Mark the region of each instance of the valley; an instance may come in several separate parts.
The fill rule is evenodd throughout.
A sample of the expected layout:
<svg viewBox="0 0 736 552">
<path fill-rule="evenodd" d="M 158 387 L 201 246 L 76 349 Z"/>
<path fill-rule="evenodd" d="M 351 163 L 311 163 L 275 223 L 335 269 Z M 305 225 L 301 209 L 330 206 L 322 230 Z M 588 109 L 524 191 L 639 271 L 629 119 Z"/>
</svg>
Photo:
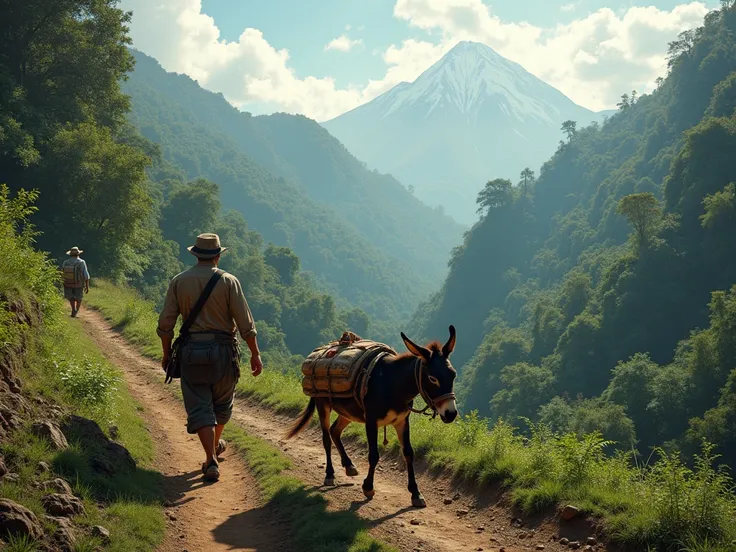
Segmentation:
<svg viewBox="0 0 736 552">
<path fill-rule="evenodd" d="M 351 70 L 369 85 L 299 75 L 290 69 L 259 80 L 252 76 L 264 51 L 286 64 L 290 52 L 267 49 L 252 28 L 239 41 L 204 32 L 186 44 L 189 55 L 213 55 L 211 73 L 151 52 L 154 41 L 133 40 L 145 27 L 116 0 L 8 1 L 0 12 L 0 549 L 10 552 L 137 552 L 185 550 L 318 550 L 322 552 L 588 550 L 683 552 L 734 552 L 736 545 L 736 152 L 736 2 L 725 0 L 699 14 L 696 28 L 671 23 L 656 49 L 662 73 L 643 93 L 621 89 L 616 109 L 593 110 L 579 105 L 471 32 L 435 33 L 427 19 L 406 19 L 430 43 L 409 38 L 383 52 L 356 38 L 359 26 L 343 25 L 342 40 L 293 54 L 293 63 L 356 56 Z M 157 319 L 172 278 L 193 264 L 192 243 L 207 232 L 216 232 L 226 250 L 217 265 L 238 279 L 254 319 L 264 372 L 253 379 L 246 345 L 228 357 L 242 366 L 220 482 L 210 486 L 201 480 L 201 446 L 186 429 L 179 385 L 163 385 Z M 361 475 L 354 480 L 338 469 L 338 486 L 324 487 L 324 446 L 316 419 L 293 441 L 282 436 L 307 403 L 301 380 L 306 356 L 349 331 L 415 356 L 403 394 L 389 412 L 411 409 L 411 448 L 380 432 L 375 499 L 366 501 L 359 487 L 369 462 L 365 426 L 352 423 L 344 437 Z M 283 104 L 253 101 L 254 93 L 283 94 L 284 86 L 295 98 L 309 90 L 343 102 L 327 118 Z M 78 317 L 68 312 L 69 278 L 59 267 L 78 248 L 92 277 Z M 158 6 L 184 30 L 208 22 L 198 5 Z M 459 416 L 448 425 L 417 412 L 440 395 L 456 400 Z M 416 457 L 419 486 L 430 504 L 426 509 L 411 508 L 403 454 Z M 241 97 L 211 77 L 234 59 L 243 72 Z M 391 80 L 409 53 L 413 78 Z M 373 63 L 389 67 L 383 84 L 368 77 Z M 450 324 L 457 329 L 457 342 L 442 350 Z M 396 2 L 395 15 L 418 5 Z M 631 7 L 638 18 L 656 8 Z M 666 13 L 697 13 L 693 5 Z M 563 17 L 584 21 L 571 7 Z"/>
</svg>

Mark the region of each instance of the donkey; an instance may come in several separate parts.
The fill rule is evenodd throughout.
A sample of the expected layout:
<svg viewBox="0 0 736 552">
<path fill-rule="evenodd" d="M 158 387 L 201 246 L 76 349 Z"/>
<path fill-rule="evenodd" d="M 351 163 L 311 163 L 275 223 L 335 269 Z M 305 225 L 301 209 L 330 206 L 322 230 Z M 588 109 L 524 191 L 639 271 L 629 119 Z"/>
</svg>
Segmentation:
<svg viewBox="0 0 736 552">
<path fill-rule="evenodd" d="M 374 484 L 374 473 L 379 460 L 378 441 L 378 427 L 394 426 L 406 462 L 408 475 L 408 487 L 414 507 L 421 508 L 426 507 L 426 501 L 418 489 L 413 465 L 414 453 L 411 445 L 409 415 L 413 410 L 413 400 L 420 394 L 434 416 L 439 415 L 444 423 L 452 423 L 458 415 L 454 391 L 456 372 L 449 359 L 456 342 L 455 326 L 449 326 L 450 338 L 444 346 L 437 342 L 433 342 L 424 347 L 415 344 L 402 332 L 401 337 L 409 352 L 397 356 L 389 355 L 380 358 L 376 363 L 367 386 L 363 407 L 353 398 L 312 398 L 286 436 L 287 440 L 294 437 L 305 428 L 317 409 L 322 432 L 322 438 L 326 456 L 326 469 L 325 486 L 335 486 L 335 475 L 331 455 L 331 446 L 333 441 L 339 453 L 342 465 L 349 477 L 358 476 L 358 471 L 347 454 L 340 435 L 351 422 L 364 423 L 369 447 L 369 470 L 362 486 L 363 494 L 370 500 L 375 495 Z M 333 408 L 339 416 L 330 427 L 330 415 Z"/>
</svg>

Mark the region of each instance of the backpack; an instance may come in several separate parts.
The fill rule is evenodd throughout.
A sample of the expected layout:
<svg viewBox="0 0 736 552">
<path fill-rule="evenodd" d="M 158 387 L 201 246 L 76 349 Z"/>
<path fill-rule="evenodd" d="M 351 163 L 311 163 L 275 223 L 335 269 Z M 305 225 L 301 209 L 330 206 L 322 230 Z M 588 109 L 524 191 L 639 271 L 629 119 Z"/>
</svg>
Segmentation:
<svg viewBox="0 0 736 552">
<path fill-rule="evenodd" d="M 73 288 L 82 287 L 81 268 L 82 262 L 71 262 L 67 261 L 62 264 L 64 286 Z"/>
</svg>

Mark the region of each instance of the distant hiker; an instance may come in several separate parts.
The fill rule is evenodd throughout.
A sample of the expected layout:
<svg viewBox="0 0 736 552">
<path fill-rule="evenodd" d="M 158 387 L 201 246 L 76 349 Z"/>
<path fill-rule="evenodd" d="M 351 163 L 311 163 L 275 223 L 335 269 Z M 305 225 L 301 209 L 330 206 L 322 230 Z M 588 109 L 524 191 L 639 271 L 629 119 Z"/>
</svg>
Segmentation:
<svg viewBox="0 0 736 552">
<path fill-rule="evenodd" d="M 177 318 L 180 314 L 185 325 L 190 327 L 184 333 L 178 353 L 182 391 L 187 418 L 187 430 L 189 434 L 197 433 L 206 455 L 202 468 L 206 480 L 216 481 L 220 475 L 217 457 L 224 452 L 227 443 L 219 438 L 232 413 L 235 386 L 240 376 L 238 339 L 236 335 L 238 331 L 249 347 L 251 354 L 250 364 L 253 376 L 259 376 L 263 367 L 257 342 L 255 324 L 239 280 L 234 276 L 217 268 L 220 258 L 227 248 L 221 247 L 218 234 L 206 233 L 198 236 L 195 245 L 187 248 L 198 260 L 197 264 L 174 277 L 170 283 L 159 319 L 157 332 L 161 339 L 163 351 L 162 367 L 166 370 L 172 354 L 172 339 Z M 187 319 L 207 287 L 211 292 L 193 321 Z"/>
<path fill-rule="evenodd" d="M 79 311 L 83 297 L 83 293 L 89 293 L 89 283 L 90 277 L 86 263 L 79 255 L 84 252 L 75 246 L 65 253 L 70 257 L 62 263 L 64 294 L 66 299 L 69 300 L 71 307 L 71 316 L 75 318 Z"/>
</svg>

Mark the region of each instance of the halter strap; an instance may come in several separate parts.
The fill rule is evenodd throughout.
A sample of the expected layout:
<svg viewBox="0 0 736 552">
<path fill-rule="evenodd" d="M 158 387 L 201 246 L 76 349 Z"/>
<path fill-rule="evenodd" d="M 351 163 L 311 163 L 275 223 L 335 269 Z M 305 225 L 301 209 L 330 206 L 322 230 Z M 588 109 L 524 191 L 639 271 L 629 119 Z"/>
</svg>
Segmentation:
<svg viewBox="0 0 736 552">
<path fill-rule="evenodd" d="M 414 367 L 414 372 L 415 380 L 419 393 L 426 404 L 425 408 L 420 410 L 410 407 L 411 412 L 430 416 L 426 411 L 430 409 L 434 412 L 431 415 L 433 420 L 437 415 L 437 411 L 436 404 L 440 403 L 445 400 L 453 399 L 453 401 L 456 397 L 454 392 L 447 393 L 433 399 L 424 389 L 423 382 L 423 373 L 426 363 L 417 356 Z"/>
</svg>

